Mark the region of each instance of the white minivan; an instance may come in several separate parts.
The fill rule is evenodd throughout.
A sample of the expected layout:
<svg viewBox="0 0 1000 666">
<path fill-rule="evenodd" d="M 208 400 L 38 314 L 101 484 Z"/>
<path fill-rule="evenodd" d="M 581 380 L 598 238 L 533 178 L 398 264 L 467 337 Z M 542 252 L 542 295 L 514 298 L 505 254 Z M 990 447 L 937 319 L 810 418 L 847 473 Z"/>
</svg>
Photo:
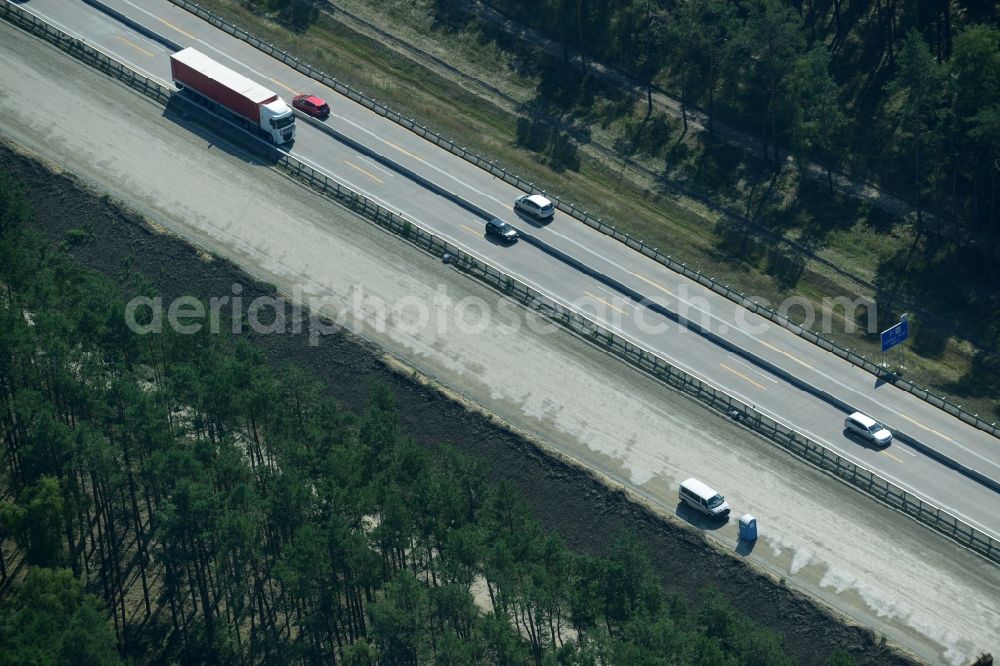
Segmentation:
<svg viewBox="0 0 1000 666">
<path fill-rule="evenodd" d="M 726 518 L 730 513 L 730 508 L 723 496 L 704 483 L 694 478 L 688 478 L 680 484 L 679 495 L 681 501 L 712 518 Z"/>
<path fill-rule="evenodd" d="M 853 433 L 869 441 L 878 446 L 888 446 L 892 440 L 892 434 L 885 426 L 874 419 L 860 412 L 854 412 L 845 419 L 844 426 L 849 433 Z"/>
<path fill-rule="evenodd" d="M 540 195 L 522 195 L 515 200 L 514 209 L 517 212 L 526 214 L 540 221 L 553 220 L 555 209 L 553 203 L 545 197 Z"/>
</svg>

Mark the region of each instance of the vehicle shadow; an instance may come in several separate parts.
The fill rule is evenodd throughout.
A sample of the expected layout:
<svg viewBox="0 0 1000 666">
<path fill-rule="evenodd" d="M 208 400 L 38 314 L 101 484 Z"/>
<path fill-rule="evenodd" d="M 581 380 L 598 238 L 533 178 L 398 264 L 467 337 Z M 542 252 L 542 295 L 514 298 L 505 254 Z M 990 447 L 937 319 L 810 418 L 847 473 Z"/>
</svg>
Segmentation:
<svg viewBox="0 0 1000 666">
<path fill-rule="evenodd" d="M 700 529 L 710 531 L 718 530 L 728 524 L 729 518 L 725 518 L 713 519 L 695 510 L 683 502 L 679 502 L 676 509 L 676 515 L 692 525 Z"/>
<path fill-rule="evenodd" d="M 551 224 L 554 218 L 550 218 L 546 220 L 540 220 L 532 216 L 518 210 L 514 210 L 514 212 L 520 220 L 525 222 L 536 228 L 544 228 Z"/>
<path fill-rule="evenodd" d="M 493 245 L 501 247 L 510 247 L 518 243 L 519 239 L 515 239 L 514 241 L 506 241 L 502 240 L 491 234 L 483 233 L 483 238 Z"/>
<path fill-rule="evenodd" d="M 735 553 L 740 556 L 745 557 L 751 554 L 755 547 L 758 540 L 749 541 L 741 539 L 736 543 Z"/>
<path fill-rule="evenodd" d="M 883 451 L 891 445 L 881 446 L 875 444 L 869 440 L 846 428 L 842 430 L 842 434 L 853 443 L 854 443 L 866 449 L 877 452 Z"/>
<path fill-rule="evenodd" d="M 162 117 L 204 140 L 214 149 L 218 149 L 244 161 L 271 166 L 277 163 L 283 156 L 283 152 L 278 147 L 266 140 L 253 135 L 243 128 L 216 115 L 209 109 L 196 104 L 182 95 L 175 94 L 170 99 L 164 109 Z M 280 147 L 288 152 L 295 143 L 290 143 Z"/>
</svg>

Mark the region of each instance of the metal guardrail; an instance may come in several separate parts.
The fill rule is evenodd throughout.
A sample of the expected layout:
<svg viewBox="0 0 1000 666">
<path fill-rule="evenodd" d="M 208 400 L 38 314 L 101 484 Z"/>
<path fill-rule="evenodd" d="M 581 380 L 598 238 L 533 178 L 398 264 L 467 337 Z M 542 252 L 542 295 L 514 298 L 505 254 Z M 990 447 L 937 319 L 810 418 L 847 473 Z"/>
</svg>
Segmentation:
<svg viewBox="0 0 1000 666">
<path fill-rule="evenodd" d="M 171 50 L 178 51 L 182 48 L 179 44 L 148 28 L 139 22 L 132 19 L 121 12 L 114 9 L 100 0 L 81 0 L 85 3 L 97 10 L 107 15 L 147 38 L 162 45 Z"/>
<path fill-rule="evenodd" d="M 489 160 L 439 135 L 413 119 L 408 118 L 269 43 L 188 0 L 169 0 L 174 4 L 195 15 L 228 34 L 248 44 L 427 140 L 528 194 L 542 194 L 551 199 L 561 211 L 668 268 L 702 285 L 738 305 L 792 332 L 806 340 L 869 372 L 884 381 L 904 390 L 983 431 L 1000 438 L 1000 426 L 982 419 L 959 406 L 889 371 L 859 354 L 801 326 L 782 314 L 753 300 L 706 275 L 693 269 L 609 224 L 556 195 L 548 193 L 531 182 L 507 171 L 494 160 Z"/>
<path fill-rule="evenodd" d="M 122 81 L 130 87 L 160 103 L 166 104 L 173 92 L 156 81 L 136 72 L 110 55 L 60 30 L 7 0 L 0 0 L 0 15 L 6 20 L 44 39 L 70 55 L 99 70 Z"/>
<path fill-rule="evenodd" d="M 809 439 L 720 390 L 692 376 L 651 352 L 615 334 L 597 322 L 564 306 L 484 261 L 473 256 L 289 155 L 283 154 L 275 166 L 308 186 L 435 256 L 451 255 L 453 265 L 464 273 L 478 279 L 499 292 L 559 324 L 574 334 L 611 353 L 665 384 L 694 398 L 726 417 L 731 418 L 820 469 L 996 563 L 1000 563 L 1000 542 L 945 511 L 899 487 L 873 472 L 853 463 L 820 444 Z M 122 81 L 156 101 L 166 105 L 174 91 L 132 70 L 121 62 L 50 25 L 7 0 L 0 0 L 0 17 L 45 39 L 80 60 Z"/>
</svg>

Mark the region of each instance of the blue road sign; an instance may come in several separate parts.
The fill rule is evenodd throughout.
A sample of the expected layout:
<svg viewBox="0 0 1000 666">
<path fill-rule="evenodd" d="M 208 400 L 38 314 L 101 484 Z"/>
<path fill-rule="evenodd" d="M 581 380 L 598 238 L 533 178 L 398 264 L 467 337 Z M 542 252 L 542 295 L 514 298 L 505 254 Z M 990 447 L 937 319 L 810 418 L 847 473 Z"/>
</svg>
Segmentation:
<svg viewBox="0 0 1000 666">
<path fill-rule="evenodd" d="M 902 320 L 897 324 L 887 329 L 881 333 L 881 344 L 883 352 L 901 343 L 908 338 L 908 320 Z"/>
</svg>

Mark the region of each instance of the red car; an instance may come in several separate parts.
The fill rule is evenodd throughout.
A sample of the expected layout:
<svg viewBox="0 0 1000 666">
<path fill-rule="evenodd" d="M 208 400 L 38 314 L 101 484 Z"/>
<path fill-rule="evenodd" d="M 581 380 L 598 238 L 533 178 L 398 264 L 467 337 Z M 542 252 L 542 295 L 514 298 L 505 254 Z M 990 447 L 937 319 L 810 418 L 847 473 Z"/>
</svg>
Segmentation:
<svg viewBox="0 0 1000 666">
<path fill-rule="evenodd" d="M 311 116 L 319 118 L 324 118 L 330 115 L 330 109 L 327 103 L 322 99 L 316 96 L 307 94 L 301 94 L 293 97 L 292 104 L 293 107 Z"/>
</svg>

